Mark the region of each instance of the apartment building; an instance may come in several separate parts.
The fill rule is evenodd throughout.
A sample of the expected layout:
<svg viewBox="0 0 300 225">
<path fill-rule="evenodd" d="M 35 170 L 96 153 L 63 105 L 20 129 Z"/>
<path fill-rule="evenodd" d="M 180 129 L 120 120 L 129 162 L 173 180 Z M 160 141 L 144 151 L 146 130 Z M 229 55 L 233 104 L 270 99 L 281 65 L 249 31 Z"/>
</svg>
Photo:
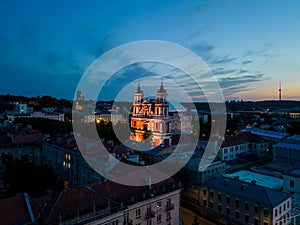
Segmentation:
<svg viewBox="0 0 300 225">
<path fill-rule="evenodd" d="M 285 139 L 278 143 L 274 145 L 273 146 L 273 162 L 281 164 L 284 164 L 296 166 L 300 166 L 300 135 L 295 135 L 293 136 Z"/>
<path fill-rule="evenodd" d="M 32 200 L 31 203 L 37 221 L 42 224 L 68 224 L 113 225 L 152 225 L 159 224 L 164 225 L 179 224 L 179 218 L 180 196 L 181 186 L 172 179 L 169 179 L 160 183 L 149 186 L 141 186 L 143 187 L 121 185 L 110 181 L 100 182 L 74 188 L 63 190 L 58 193 Z"/>
<path fill-rule="evenodd" d="M 199 192 L 199 204 L 206 213 L 215 217 L 218 221 L 222 221 L 226 224 L 243 224 L 266 225 L 279 225 L 289 224 L 289 219 L 291 211 L 291 196 L 287 193 L 260 186 L 253 183 L 247 183 L 236 179 L 232 179 L 224 177 L 220 177 L 209 181 L 202 185 Z"/>
</svg>

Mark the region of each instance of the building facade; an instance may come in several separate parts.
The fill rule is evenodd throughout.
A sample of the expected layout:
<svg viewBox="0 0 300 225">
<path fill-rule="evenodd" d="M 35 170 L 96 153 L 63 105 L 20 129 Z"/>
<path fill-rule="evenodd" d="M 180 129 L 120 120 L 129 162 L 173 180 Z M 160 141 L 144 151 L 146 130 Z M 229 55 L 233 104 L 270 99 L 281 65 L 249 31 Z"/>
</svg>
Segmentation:
<svg viewBox="0 0 300 225">
<path fill-rule="evenodd" d="M 234 160 L 243 155 L 246 156 L 247 153 L 255 153 L 257 157 L 261 159 L 262 158 L 268 157 L 270 153 L 270 143 L 256 135 L 249 133 L 244 132 L 234 137 L 230 137 L 223 142 L 219 152 L 219 157 L 221 161 L 229 161 Z"/>
<path fill-rule="evenodd" d="M 198 203 L 207 214 L 213 215 L 221 222 L 222 220 L 224 224 L 243 224 L 266 225 L 270 225 L 289 224 L 290 222 L 289 218 L 291 211 L 291 196 L 288 194 L 280 191 L 267 188 L 250 183 L 246 183 L 242 181 L 223 177 L 220 177 L 209 181 L 202 185 L 198 193 Z"/>
<path fill-rule="evenodd" d="M 296 166 L 300 166 L 300 135 L 295 135 L 293 136 L 285 139 L 278 143 L 274 145 L 273 146 L 273 162 L 281 164 Z"/>
<path fill-rule="evenodd" d="M 42 164 L 51 166 L 57 175 L 59 179 L 64 181 L 68 186 L 75 186 L 95 182 L 103 179 L 86 161 L 82 156 L 76 144 L 74 136 L 71 134 L 60 134 L 49 138 L 42 143 Z M 90 146 L 92 150 L 93 143 L 86 142 Z"/>
<path fill-rule="evenodd" d="M 134 102 L 132 108 L 132 114 L 130 124 L 131 129 L 132 133 L 131 134 L 130 139 L 134 141 L 140 142 L 147 139 L 153 143 L 157 146 L 161 145 L 165 147 L 171 146 L 172 142 L 172 134 L 170 128 L 170 124 L 172 123 L 172 119 L 169 115 L 169 104 L 167 98 L 167 92 L 164 87 L 162 82 L 161 85 L 156 94 L 156 98 L 144 98 L 144 94 L 139 84 L 137 89 L 134 95 Z"/>
<path fill-rule="evenodd" d="M 169 179 L 160 183 L 152 185 L 151 187 L 147 186 L 139 187 L 122 185 L 108 181 L 95 183 L 65 190 L 63 190 L 59 193 L 32 200 L 31 204 L 35 213 L 35 217 L 40 224 L 74 224 L 107 225 L 150 225 L 159 224 L 163 225 L 180 224 L 180 197 L 181 185 Z"/>
</svg>

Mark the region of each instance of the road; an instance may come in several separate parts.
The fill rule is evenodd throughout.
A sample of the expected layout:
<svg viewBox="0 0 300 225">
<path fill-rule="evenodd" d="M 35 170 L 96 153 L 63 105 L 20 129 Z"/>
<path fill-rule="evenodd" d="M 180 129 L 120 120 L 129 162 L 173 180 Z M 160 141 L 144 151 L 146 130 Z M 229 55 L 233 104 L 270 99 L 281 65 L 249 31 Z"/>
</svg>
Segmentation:
<svg viewBox="0 0 300 225">
<path fill-rule="evenodd" d="M 180 207 L 181 213 L 181 218 L 183 222 L 183 225 L 192 225 L 194 223 L 194 219 L 196 214 L 190 210 L 183 207 Z M 202 217 L 198 216 L 199 224 L 200 225 L 216 225 L 216 224 Z"/>
</svg>

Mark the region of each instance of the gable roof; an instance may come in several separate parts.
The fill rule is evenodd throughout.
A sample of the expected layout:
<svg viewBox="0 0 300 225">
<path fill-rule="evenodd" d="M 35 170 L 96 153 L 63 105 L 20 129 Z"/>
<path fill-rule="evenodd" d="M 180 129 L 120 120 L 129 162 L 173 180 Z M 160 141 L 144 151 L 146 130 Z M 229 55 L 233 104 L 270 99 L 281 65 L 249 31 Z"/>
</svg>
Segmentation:
<svg viewBox="0 0 300 225">
<path fill-rule="evenodd" d="M 274 207 L 291 197 L 288 193 L 286 193 L 276 190 L 271 189 L 256 185 L 257 184 L 248 183 L 235 179 L 226 178 L 222 176 L 206 182 L 203 186 L 221 191 L 231 195 L 233 195 L 239 198 L 247 199 L 247 200 L 262 204 L 265 206 Z"/>
</svg>

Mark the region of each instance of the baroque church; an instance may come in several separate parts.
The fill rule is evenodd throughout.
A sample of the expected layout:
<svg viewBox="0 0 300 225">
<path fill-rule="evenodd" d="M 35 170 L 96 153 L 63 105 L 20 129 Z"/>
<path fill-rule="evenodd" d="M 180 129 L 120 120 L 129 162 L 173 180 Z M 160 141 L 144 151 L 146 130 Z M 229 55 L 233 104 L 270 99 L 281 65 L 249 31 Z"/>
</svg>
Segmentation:
<svg viewBox="0 0 300 225">
<path fill-rule="evenodd" d="M 161 82 L 160 88 L 157 90 L 156 97 L 145 97 L 139 83 L 134 95 L 134 99 L 130 124 L 131 130 L 131 134 L 130 139 L 138 142 L 149 141 L 153 144 L 157 146 L 161 146 L 166 147 L 171 146 L 172 142 L 172 132 L 171 134 L 172 119 L 169 115 L 169 103 L 167 98 L 168 96 L 167 92 L 164 87 L 163 82 Z"/>
</svg>

